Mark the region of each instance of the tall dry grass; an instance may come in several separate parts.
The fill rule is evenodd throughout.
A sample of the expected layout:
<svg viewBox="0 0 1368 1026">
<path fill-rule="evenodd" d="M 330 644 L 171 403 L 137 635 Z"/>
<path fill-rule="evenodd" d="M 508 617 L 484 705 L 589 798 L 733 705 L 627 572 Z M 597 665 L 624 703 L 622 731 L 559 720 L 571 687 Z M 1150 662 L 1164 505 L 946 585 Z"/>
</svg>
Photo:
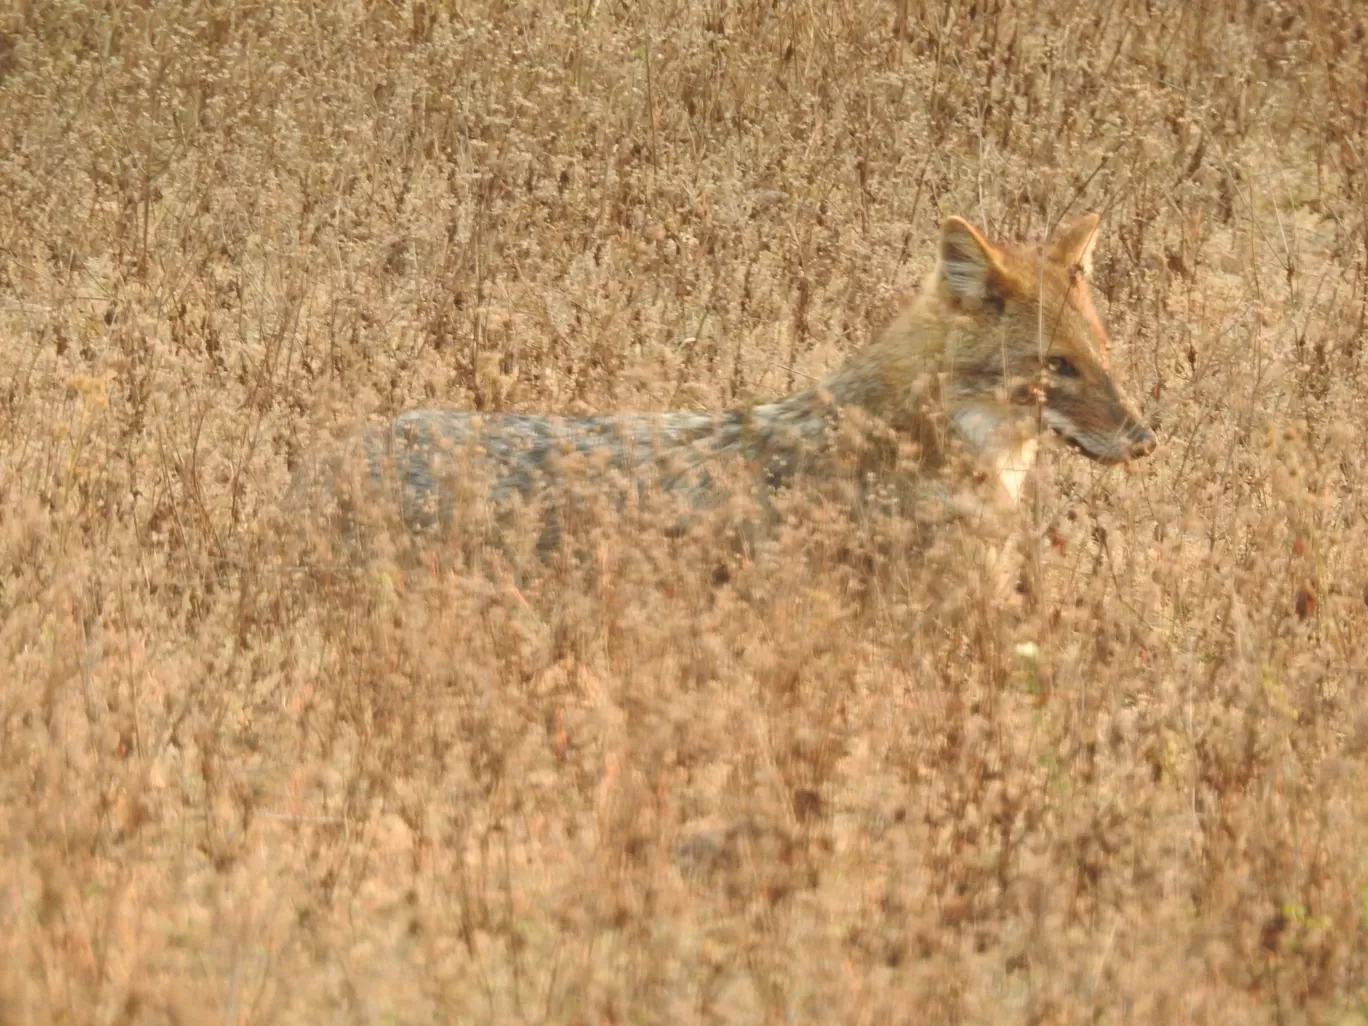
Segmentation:
<svg viewBox="0 0 1368 1026">
<path fill-rule="evenodd" d="M 1368 308 L 1368 14 L 1349 0 L 1272 3 L 727 3 L 250 4 L 56 1 L 0 11 L 0 1021 L 20 1023 L 505 1022 L 1364 1023 L 1368 921 L 1368 570 L 1365 312 Z M 905 561 L 906 524 L 797 501 L 784 525 L 743 560 L 717 530 L 674 536 L 606 518 L 585 526 L 577 548 L 535 573 L 524 531 L 496 550 L 476 517 L 466 545 L 382 549 L 368 562 L 329 569 L 282 543 L 298 511 L 280 504 L 296 464 L 363 423 L 421 404 L 490 410 L 714 409 L 778 395 L 826 372 L 867 339 L 929 266 L 939 217 L 962 212 L 1000 236 L 1037 235 L 1082 208 L 1105 212 L 1097 277 L 1118 370 L 1162 435 L 1156 456 L 1124 473 L 1048 452 L 1029 519 L 1040 579 L 1033 607 L 1007 614 L 962 582 L 953 548 Z"/>
</svg>

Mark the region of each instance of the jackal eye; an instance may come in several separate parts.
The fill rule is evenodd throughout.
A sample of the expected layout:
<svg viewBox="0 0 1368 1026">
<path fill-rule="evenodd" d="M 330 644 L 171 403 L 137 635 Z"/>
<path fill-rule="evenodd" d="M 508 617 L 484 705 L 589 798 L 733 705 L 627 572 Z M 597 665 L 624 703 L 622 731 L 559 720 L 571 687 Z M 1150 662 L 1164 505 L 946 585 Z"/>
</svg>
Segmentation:
<svg viewBox="0 0 1368 1026">
<path fill-rule="evenodd" d="M 1078 376 L 1078 370 L 1070 361 L 1063 357 L 1054 356 L 1047 359 L 1046 365 L 1050 372 L 1060 377 L 1074 377 Z"/>
</svg>

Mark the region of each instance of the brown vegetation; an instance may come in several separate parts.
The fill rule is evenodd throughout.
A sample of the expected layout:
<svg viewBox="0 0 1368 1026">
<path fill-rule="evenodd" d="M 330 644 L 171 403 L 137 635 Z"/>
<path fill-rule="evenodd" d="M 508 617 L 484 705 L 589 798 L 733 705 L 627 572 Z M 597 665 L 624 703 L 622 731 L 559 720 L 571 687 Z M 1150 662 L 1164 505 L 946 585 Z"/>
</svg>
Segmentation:
<svg viewBox="0 0 1368 1026">
<path fill-rule="evenodd" d="M 1363 1023 L 1368 1015 L 1368 539 L 1363 478 L 1368 460 L 1368 10 L 1356 3 L 762 3 L 242 4 L 55 0 L 0 12 L 0 1022 L 492 1022 Z M 544 570 L 517 535 L 496 548 L 474 502 L 467 539 L 412 550 L 401 531 L 367 563 L 331 562 L 323 535 L 300 551 L 279 506 L 300 459 L 366 423 L 417 406 L 494 410 L 716 409 L 776 397 L 826 373 L 871 336 L 930 265 L 940 217 L 960 212 L 1000 237 L 1035 236 L 1085 208 L 1104 213 L 1095 279 L 1117 370 L 1161 437 L 1150 460 L 1111 470 L 1049 448 L 1027 518 L 1039 581 L 1029 608 L 1005 612 L 962 577 L 953 543 L 905 560 L 908 524 L 794 496 L 784 526 L 744 558 L 706 522 L 680 537 L 601 517 Z"/>
</svg>

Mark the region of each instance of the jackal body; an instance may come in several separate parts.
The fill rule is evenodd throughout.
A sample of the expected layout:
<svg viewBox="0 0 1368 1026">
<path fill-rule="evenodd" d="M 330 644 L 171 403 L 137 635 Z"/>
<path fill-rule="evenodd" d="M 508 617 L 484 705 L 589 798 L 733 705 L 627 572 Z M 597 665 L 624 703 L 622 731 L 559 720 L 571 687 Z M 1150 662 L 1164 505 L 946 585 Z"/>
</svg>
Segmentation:
<svg viewBox="0 0 1368 1026">
<path fill-rule="evenodd" d="M 618 414 L 578 418 L 414 410 L 363 436 L 364 459 L 373 478 L 397 483 L 404 518 L 411 526 L 427 526 L 458 514 L 453 506 L 463 474 L 477 469 L 487 475 L 494 501 L 532 495 L 555 484 L 567 459 L 581 458 L 591 472 L 609 468 L 626 474 L 642 488 L 689 489 L 691 499 L 709 487 L 713 462 L 731 455 L 754 467 L 765 489 L 832 469 L 834 440 L 851 421 L 881 429 L 883 443 L 864 447 L 856 465 L 864 480 L 913 480 L 911 494 L 947 496 L 955 489 L 951 456 L 962 449 L 975 479 L 987 478 L 994 500 L 1007 508 L 1016 503 L 1034 464 L 1041 427 L 1050 428 L 1091 459 L 1112 464 L 1145 455 L 1156 441 L 1118 388 L 1109 369 L 1107 335 L 1093 307 L 1087 280 L 1099 218 L 1090 213 L 1066 225 L 1048 243 L 994 245 L 965 220 L 951 216 L 942 225 L 937 262 L 917 296 L 877 339 L 818 385 L 767 404 L 712 415 L 692 412 Z"/>
</svg>

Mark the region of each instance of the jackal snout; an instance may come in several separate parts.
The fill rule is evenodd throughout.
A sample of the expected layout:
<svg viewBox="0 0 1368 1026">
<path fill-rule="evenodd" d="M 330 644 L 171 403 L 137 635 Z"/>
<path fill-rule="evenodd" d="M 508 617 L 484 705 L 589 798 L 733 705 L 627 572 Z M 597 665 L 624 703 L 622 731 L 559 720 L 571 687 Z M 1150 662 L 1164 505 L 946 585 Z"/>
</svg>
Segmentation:
<svg viewBox="0 0 1368 1026">
<path fill-rule="evenodd" d="M 1156 436 L 1117 395 L 1112 403 L 1092 401 L 1091 395 L 1086 401 L 1071 401 L 1069 396 L 1051 395 L 1043 412 L 1043 418 L 1046 425 L 1080 453 L 1099 463 L 1112 464 L 1143 458 L 1152 452 L 1157 444 Z"/>
<path fill-rule="evenodd" d="M 1135 424 L 1127 434 L 1128 447 L 1127 454 L 1127 459 L 1135 459 L 1147 456 L 1156 448 L 1157 440 L 1154 431 L 1143 425 Z"/>
</svg>

